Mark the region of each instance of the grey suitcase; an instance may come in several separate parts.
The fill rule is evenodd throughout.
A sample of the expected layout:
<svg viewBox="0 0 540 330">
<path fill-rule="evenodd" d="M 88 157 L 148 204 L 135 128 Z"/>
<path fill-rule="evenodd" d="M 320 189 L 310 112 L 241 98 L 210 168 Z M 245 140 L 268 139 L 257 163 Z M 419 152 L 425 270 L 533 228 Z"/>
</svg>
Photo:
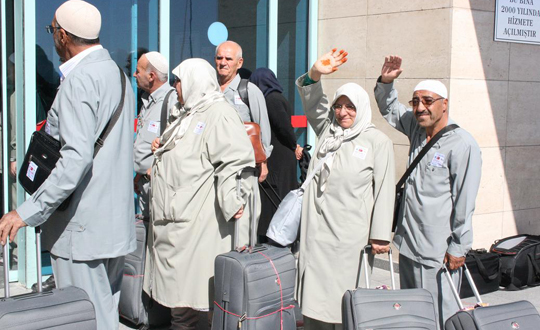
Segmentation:
<svg viewBox="0 0 540 330">
<path fill-rule="evenodd" d="M 250 246 L 242 248 L 238 248 L 238 223 L 235 224 L 235 233 L 234 237 L 236 250 L 217 256 L 215 263 L 215 302 L 212 329 L 217 330 L 236 330 L 240 328 L 248 330 L 296 330 L 296 324 L 293 299 L 296 273 L 296 261 L 289 249 L 267 245 L 255 245 L 256 231 L 256 217 L 252 216 L 251 223 Z M 252 210 L 256 210 L 256 198 L 258 191 L 258 183 L 254 182 L 255 191 L 251 200 Z M 237 175 L 237 190 L 240 191 L 241 171 Z M 254 176 L 255 182 L 258 178 Z"/>
<path fill-rule="evenodd" d="M 540 315 L 534 306 L 529 301 L 520 301 L 493 306 L 484 306 L 481 298 L 470 273 L 466 265 L 463 265 L 464 272 L 476 298 L 477 302 L 475 307 L 471 309 L 465 309 L 462 303 L 458 293 L 444 265 L 444 272 L 460 308 L 458 312 L 445 321 L 445 330 L 509 330 L 513 329 L 528 330 L 535 330 L 540 328 Z"/>
<path fill-rule="evenodd" d="M 73 330 L 95 330 L 97 326 L 95 318 L 95 311 L 93 303 L 89 300 L 88 296 L 84 290 L 76 287 L 68 287 L 60 289 L 53 289 L 52 291 L 42 292 L 41 271 L 41 255 L 40 232 L 39 227 L 36 227 L 36 236 L 38 276 L 38 292 L 20 295 L 15 297 L 10 297 L 9 286 L 9 272 L 6 261 L 4 264 L 5 294 L 5 298 L 0 299 L 0 329 L 5 330 L 23 330 L 46 329 Z M 4 256 L 8 256 L 9 253 L 8 244 L 4 245 Z"/>
<path fill-rule="evenodd" d="M 364 265 L 366 284 L 366 288 L 358 288 L 354 290 L 349 290 L 345 292 L 342 302 L 342 315 L 343 329 L 348 330 L 389 329 L 410 329 L 437 330 L 437 326 L 434 303 L 432 295 L 426 289 L 417 289 L 395 290 L 394 273 L 392 261 L 392 254 L 391 250 L 389 251 L 390 269 L 392 280 L 392 290 L 369 289 L 369 274 L 367 262 L 369 245 L 363 248 L 362 261 Z"/>
<path fill-rule="evenodd" d="M 136 227 L 136 235 L 137 245 L 136 250 L 129 254 L 125 257 L 124 274 L 121 287 L 121 293 L 119 303 L 119 312 L 120 316 L 143 329 L 156 326 L 164 326 L 170 324 L 171 316 L 170 309 L 161 305 L 150 299 L 143 289 L 145 263 L 147 240 L 147 231 L 148 223 L 138 218 L 135 223 Z"/>
</svg>

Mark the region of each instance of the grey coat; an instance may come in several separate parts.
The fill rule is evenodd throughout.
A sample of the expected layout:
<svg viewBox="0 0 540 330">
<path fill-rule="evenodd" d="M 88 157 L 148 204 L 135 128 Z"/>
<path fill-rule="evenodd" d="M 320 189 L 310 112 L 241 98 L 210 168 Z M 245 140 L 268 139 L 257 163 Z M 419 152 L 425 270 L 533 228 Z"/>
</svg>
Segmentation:
<svg viewBox="0 0 540 330">
<path fill-rule="evenodd" d="M 151 214 L 151 222 L 149 231 L 147 259 L 144 280 L 144 289 L 151 297 L 164 306 L 173 307 L 190 307 L 196 309 L 208 309 L 212 299 L 210 290 L 213 286 L 214 262 L 216 256 L 232 249 L 232 234 L 234 230 L 234 221 L 230 220 L 247 200 L 237 196 L 236 185 L 236 173 L 248 166 L 255 166 L 253 149 L 237 112 L 226 101 L 218 101 L 194 113 L 191 122 L 184 135 L 172 149 L 163 153 L 160 158 L 156 158 L 152 167 Z M 239 221 L 241 246 L 248 241 L 249 220 L 252 211 L 246 204 L 243 217 Z M 250 180 L 241 182 L 246 192 L 251 192 Z"/>
<path fill-rule="evenodd" d="M 135 250 L 135 234 L 133 192 L 133 141 L 134 97 L 130 84 L 126 86 L 124 107 L 120 117 L 97 156 L 93 159 L 94 143 L 116 109 L 121 97 L 120 73 L 118 67 L 104 48 L 90 53 L 73 69 L 60 86 L 56 97 L 47 118 L 48 132 L 62 143 L 61 158 L 49 177 L 37 191 L 16 210 L 27 224 L 32 227 L 42 225 L 43 231 L 43 246 L 56 256 L 78 260 L 89 260 L 118 257 Z M 71 195 L 70 207 L 64 211 L 56 211 L 57 207 Z"/>
<path fill-rule="evenodd" d="M 303 199 L 300 232 L 300 250 L 298 268 L 299 281 L 297 291 L 303 315 L 329 323 L 341 323 L 341 301 L 345 290 L 356 288 L 360 270 L 360 257 L 362 249 L 370 239 L 390 241 L 394 196 L 395 192 L 394 183 L 395 172 L 393 146 L 392 141 L 378 129 L 371 128 L 344 142 L 336 153 L 324 192 L 320 191 L 318 182 L 321 175 L 317 174 L 306 189 Z M 324 141 L 331 133 L 329 128 L 333 115 L 327 98 L 324 94 L 320 82 L 302 88 L 304 75 L 297 80 L 298 89 L 307 118 L 319 141 Z M 308 171 L 312 171 L 318 160 L 314 156 Z M 320 146 L 320 142 L 314 152 L 316 156 Z M 365 152 L 358 153 L 359 148 Z"/>
</svg>

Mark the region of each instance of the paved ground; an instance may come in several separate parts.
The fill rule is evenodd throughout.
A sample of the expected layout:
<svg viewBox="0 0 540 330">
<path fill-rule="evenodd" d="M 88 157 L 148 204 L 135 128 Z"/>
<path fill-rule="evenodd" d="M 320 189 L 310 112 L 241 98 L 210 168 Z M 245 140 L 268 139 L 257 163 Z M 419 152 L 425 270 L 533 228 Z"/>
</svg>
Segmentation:
<svg viewBox="0 0 540 330">
<path fill-rule="evenodd" d="M 528 300 L 540 311 L 540 287 L 536 287 L 526 288 L 519 291 L 507 291 L 504 289 L 491 293 L 482 296 L 483 301 L 492 305 L 497 305 L 522 300 Z M 390 278 L 388 258 L 377 256 L 375 266 L 371 280 L 371 287 L 385 284 L 390 285 Z M 29 292 L 29 290 L 18 284 L 11 283 L 10 287 L 12 296 Z M 122 330 L 137 329 L 139 328 L 126 322 L 122 321 L 120 328 Z M 205 321 L 202 317 L 201 319 L 198 330 L 204 330 L 208 329 L 205 325 Z M 464 304 L 474 304 L 474 298 L 469 298 L 464 300 Z M 3 272 L 0 276 L 0 287 L 3 287 Z M 396 281 L 398 287 L 399 285 L 399 274 L 396 274 Z M 398 266 L 396 262 L 394 262 L 396 270 L 398 270 Z M 394 260 L 397 260 L 397 256 L 394 256 Z M 165 327 L 158 330 L 166 329 Z"/>
</svg>

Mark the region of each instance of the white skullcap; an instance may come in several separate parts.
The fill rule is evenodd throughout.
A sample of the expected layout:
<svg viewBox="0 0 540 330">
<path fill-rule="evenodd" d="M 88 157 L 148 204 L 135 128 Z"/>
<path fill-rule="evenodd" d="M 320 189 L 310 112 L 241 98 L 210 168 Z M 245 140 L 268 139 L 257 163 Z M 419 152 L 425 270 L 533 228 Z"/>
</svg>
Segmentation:
<svg viewBox="0 0 540 330">
<path fill-rule="evenodd" d="M 160 53 L 155 51 L 153 51 L 144 54 L 149 63 L 158 71 L 163 74 L 167 75 L 169 70 L 168 66 L 168 62 L 166 58 Z"/>
<path fill-rule="evenodd" d="M 65 2 L 57 9 L 55 14 L 57 23 L 66 31 L 78 37 L 89 40 L 98 39 L 101 26 L 101 16 L 99 10 L 94 6 L 82 0 L 71 0 Z"/>
<path fill-rule="evenodd" d="M 421 90 L 424 90 L 432 92 L 437 94 L 446 99 L 448 98 L 448 94 L 447 89 L 445 85 L 439 81 L 435 80 L 423 80 L 425 81 L 421 81 L 414 89 L 414 92 Z"/>
</svg>

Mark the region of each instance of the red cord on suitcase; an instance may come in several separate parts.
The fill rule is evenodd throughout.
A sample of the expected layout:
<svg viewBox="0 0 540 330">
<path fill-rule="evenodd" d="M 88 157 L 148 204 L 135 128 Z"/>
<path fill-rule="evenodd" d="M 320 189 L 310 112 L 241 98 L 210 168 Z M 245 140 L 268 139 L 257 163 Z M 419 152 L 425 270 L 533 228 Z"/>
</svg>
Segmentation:
<svg viewBox="0 0 540 330">
<path fill-rule="evenodd" d="M 280 329 L 283 330 L 283 311 L 294 308 L 294 304 L 283 308 L 283 296 L 280 276 L 272 260 L 267 256 L 261 252 L 257 252 L 267 259 L 270 263 L 277 277 L 277 282 L 279 286 L 280 294 L 280 309 L 268 314 L 256 317 L 250 317 L 243 315 L 239 315 L 226 310 L 215 301 L 214 300 L 214 304 L 224 312 L 231 315 L 235 316 L 239 318 L 241 323 L 244 320 L 254 320 L 259 319 L 273 315 L 279 312 L 280 314 Z"/>
</svg>

